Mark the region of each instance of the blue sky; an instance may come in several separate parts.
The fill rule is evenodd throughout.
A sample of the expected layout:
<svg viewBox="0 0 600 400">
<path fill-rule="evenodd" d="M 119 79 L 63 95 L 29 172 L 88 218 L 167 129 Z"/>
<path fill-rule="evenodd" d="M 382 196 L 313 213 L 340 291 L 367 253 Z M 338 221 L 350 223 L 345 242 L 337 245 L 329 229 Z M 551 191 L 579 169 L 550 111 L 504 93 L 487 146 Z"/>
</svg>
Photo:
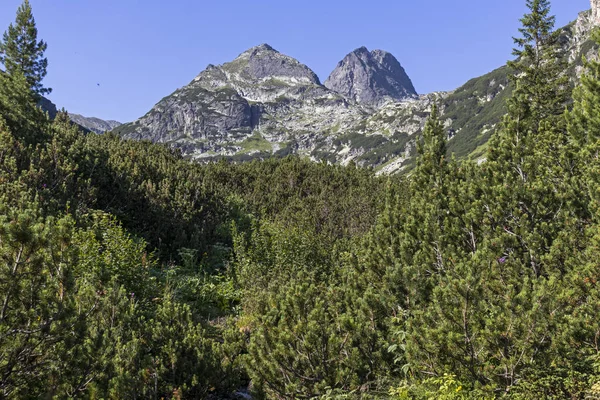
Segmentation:
<svg viewBox="0 0 600 400">
<path fill-rule="evenodd" d="M 405 68 L 419 93 L 454 89 L 471 79 L 503 65 L 510 56 L 513 36 L 518 35 L 519 19 L 525 11 L 525 0 L 370 0 L 308 0 L 298 1 L 276 0 L 234 0 L 222 1 L 188 0 L 31 0 L 41 39 L 48 41 L 49 69 L 45 84 L 55 90 L 50 97 L 57 105 L 72 112 L 125 122 L 141 117 L 159 100 L 190 81 L 209 64 L 220 64 L 231 60 L 248 48 L 264 42 L 310 66 L 323 81 L 347 53 L 361 46 L 386 50 L 394 54 Z M 553 12 L 557 17 L 557 27 L 576 19 L 578 13 L 589 8 L 589 0 L 553 0 Z M 13 18 L 21 0 L 0 0 L 0 31 L 4 31 Z"/>
</svg>

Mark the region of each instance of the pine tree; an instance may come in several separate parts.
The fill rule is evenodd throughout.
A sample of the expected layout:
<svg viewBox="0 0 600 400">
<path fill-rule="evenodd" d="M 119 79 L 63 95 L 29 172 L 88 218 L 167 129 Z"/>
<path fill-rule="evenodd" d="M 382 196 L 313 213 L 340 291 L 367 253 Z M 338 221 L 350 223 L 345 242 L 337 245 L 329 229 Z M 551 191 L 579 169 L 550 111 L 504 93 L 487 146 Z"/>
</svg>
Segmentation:
<svg viewBox="0 0 600 400">
<path fill-rule="evenodd" d="M 0 114 L 10 129 L 12 134 L 29 142 L 36 142 L 44 140 L 45 135 L 42 127 L 48 119 L 37 105 L 36 94 L 29 89 L 29 84 L 21 71 L 17 71 L 11 75 L 0 72 Z"/>
<path fill-rule="evenodd" d="M 555 17 L 550 14 L 550 0 L 527 0 L 526 6 L 531 11 L 521 18 L 522 27 L 518 29 L 523 37 L 513 39 L 517 47 L 512 51 L 517 60 L 507 62 L 512 69 L 514 74 L 510 77 L 516 87 L 513 96 L 509 101 L 509 113 L 519 117 L 529 124 L 522 127 L 531 128 L 535 132 L 535 122 L 551 117 L 555 121 L 559 119 L 569 98 L 568 76 L 564 73 L 566 65 L 562 58 L 562 53 L 559 43 L 560 31 L 554 31 Z"/>
<path fill-rule="evenodd" d="M 574 140 L 579 150 L 580 162 L 584 171 L 582 182 L 584 189 L 590 196 L 590 212 L 594 213 L 597 219 L 600 215 L 600 96 L 600 62 L 593 60 L 585 60 L 586 73 L 582 75 L 580 83 L 574 92 L 574 107 L 568 115 L 568 130 L 570 135 Z M 596 31 L 592 38 L 600 44 L 600 31 Z"/>
<path fill-rule="evenodd" d="M 24 75 L 31 90 L 38 95 L 49 94 L 52 89 L 43 87 L 42 82 L 47 73 L 47 68 L 48 62 L 44 55 L 48 45 L 42 40 L 38 41 L 37 36 L 38 33 L 29 0 L 24 0 L 23 4 L 18 9 L 15 24 L 11 24 L 8 29 L 3 35 L 3 39 L 0 43 L 0 61 L 4 66 L 7 73 L 12 75 L 19 71 Z"/>
<path fill-rule="evenodd" d="M 395 271 L 401 274 L 391 279 L 397 282 L 420 282 L 407 289 L 413 303 L 421 300 L 426 301 L 430 293 L 431 285 L 435 284 L 431 276 L 444 270 L 442 253 L 444 246 L 443 239 L 444 221 L 447 217 L 448 197 L 448 181 L 450 172 L 455 163 L 449 163 L 446 156 L 446 132 L 440 119 L 438 108 L 435 104 L 423 132 L 423 141 L 418 144 L 419 157 L 417 161 L 417 165 L 411 177 L 409 186 L 410 198 L 408 209 L 402 212 L 399 248 L 402 267 Z"/>
<path fill-rule="evenodd" d="M 446 132 L 440 118 L 440 113 L 437 104 L 433 104 L 430 116 L 427 121 L 423 134 L 423 140 L 417 144 L 419 156 L 417 162 L 417 166 L 412 178 L 412 184 L 417 188 L 421 188 L 428 183 L 434 187 L 441 187 L 444 174 L 447 168 L 446 145 Z"/>
<path fill-rule="evenodd" d="M 567 214 L 573 210 L 564 206 L 575 202 L 576 195 L 568 185 L 573 168 L 573 156 L 563 114 L 568 92 L 568 84 L 560 54 L 557 31 L 553 33 L 554 17 L 549 15 L 550 8 L 548 0 L 528 0 L 527 5 L 531 12 L 521 19 L 523 26 L 520 31 L 524 37 L 514 39 L 519 48 L 513 53 L 520 58 L 508 63 L 514 74 L 511 78 L 515 87 L 513 95 L 508 102 L 508 112 L 500 129 L 490 142 L 487 161 L 483 166 L 482 171 L 484 176 L 489 225 L 491 231 L 499 229 L 520 239 L 513 247 L 532 268 L 536 276 L 543 274 L 540 268 L 540 256 L 561 229 L 562 219 L 558 218 L 558 213 Z M 536 229 L 538 224 L 544 224 L 544 230 Z"/>
<path fill-rule="evenodd" d="M 597 311 L 600 306 L 600 265 L 598 261 L 600 254 L 600 63 L 594 58 L 583 61 L 586 68 L 573 95 L 574 102 L 572 110 L 567 114 L 568 131 L 578 150 L 577 159 L 579 176 L 576 181 L 578 190 L 583 202 L 587 203 L 580 222 L 587 231 L 587 240 L 585 249 L 570 250 L 572 266 L 565 280 L 568 290 L 564 290 L 562 296 L 569 312 L 564 312 L 564 328 L 561 334 L 562 346 L 569 358 L 588 367 L 596 361 L 596 374 L 600 373 L 599 367 L 600 353 L 598 343 L 600 336 L 600 321 L 597 316 Z M 596 43 L 600 43 L 600 31 L 594 31 L 592 38 Z M 594 383 L 600 382 L 597 374 Z M 579 338 L 575 342 L 572 338 Z"/>
<path fill-rule="evenodd" d="M 407 327 L 407 358 L 416 372 L 422 371 L 427 375 L 455 374 L 460 381 L 484 388 L 502 387 L 508 389 L 521 380 L 528 366 L 547 363 L 552 358 L 552 340 L 547 334 L 556 330 L 555 315 L 563 311 L 553 295 L 559 290 L 561 276 L 567 268 L 565 256 L 577 244 L 578 236 L 575 222 L 578 215 L 576 192 L 570 184 L 575 177 L 573 153 L 565 128 L 563 114 L 569 89 L 560 55 L 557 33 L 552 31 L 554 20 L 549 14 L 549 1 L 531 0 L 526 3 L 530 10 L 523 18 L 522 38 L 515 39 L 517 60 L 509 63 L 513 70 L 513 97 L 509 100 L 508 113 L 500 130 L 491 142 L 487 162 L 481 166 L 444 164 L 442 146 L 430 140 L 413 175 L 413 188 L 400 242 L 404 255 L 404 284 L 417 289 L 408 291 L 413 302 Z M 439 165 L 431 160 L 442 160 Z"/>
<path fill-rule="evenodd" d="M 490 143 L 487 162 L 481 167 L 481 187 L 482 233 L 485 239 L 479 250 L 480 263 L 487 269 L 483 296 L 487 299 L 485 329 L 480 336 L 484 338 L 481 351 L 489 379 L 508 389 L 524 378 L 527 371 L 549 362 L 555 355 L 552 348 L 557 328 L 557 316 L 564 312 L 555 295 L 561 289 L 561 282 L 569 266 L 566 260 L 569 254 L 577 248 L 581 235 L 577 227 L 580 206 L 577 190 L 572 184 L 577 174 L 573 150 L 563 115 L 569 92 L 569 88 L 558 40 L 558 32 L 553 31 L 554 17 L 550 16 L 549 0 L 527 0 L 528 13 L 522 19 L 521 38 L 515 39 L 517 60 L 509 62 L 514 74 L 511 78 L 514 86 L 513 94 L 508 103 L 508 112 L 501 127 Z"/>
<path fill-rule="evenodd" d="M 520 19 L 523 25 L 519 30 L 523 37 L 513 39 L 517 47 L 513 51 L 516 59 L 507 63 L 513 72 L 509 77 L 514 87 L 512 96 L 507 103 L 508 112 L 499 131 L 490 141 L 488 161 L 512 163 L 512 167 L 525 181 L 526 156 L 531 154 L 533 144 L 540 139 L 536 135 L 540 129 L 540 125 L 549 123 L 558 131 L 564 128 L 563 113 L 570 94 L 570 89 L 559 42 L 559 31 L 553 31 L 555 17 L 550 15 L 550 7 L 549 0 L 527 0 L 527 6 L 530 12 Z"/>
</svg>

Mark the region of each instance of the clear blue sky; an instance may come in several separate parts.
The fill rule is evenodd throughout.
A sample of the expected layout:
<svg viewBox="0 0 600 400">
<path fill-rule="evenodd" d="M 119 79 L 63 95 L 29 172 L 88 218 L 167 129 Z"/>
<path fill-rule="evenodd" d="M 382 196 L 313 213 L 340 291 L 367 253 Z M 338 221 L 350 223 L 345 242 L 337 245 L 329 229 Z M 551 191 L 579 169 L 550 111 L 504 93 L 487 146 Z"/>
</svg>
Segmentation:
<svg viewBox="0 0 600 400">
<path fill-rule="evenodd" d="M 393 53 L 405 68 L 419 93 L 454 89 L 469 80 L 502 65 L 510 56 L 513 36 L 518 35 L 519 19 L 525 11 L 525 0 L 370 0 L 307 0 L 299 1 L 277 0 L 231 0 L 223 1 L 187 0 L 31 0 L 40 36 L 48 42 L 49 69 L 45 84 L 55 89 L 50 98 L 59 106 L 76 113 L 127 122 L 142 116 L 159 100 L 190 81 L 209 64 L 220 64 L 231 60 L 248 48 L 264 42 L 306 64 L 324 81 L 339 61 L 350 51 L 364 45 L 371 49 L 379 48 Z M 553 0 L 553 11 L 557 18 L 557 27 L 576 19 L 578 12 L 589 9 L 589 0 Z M 0 31 L 4 31 L 13 18 L 21 0 L 0 0 Z"/>
</svg>

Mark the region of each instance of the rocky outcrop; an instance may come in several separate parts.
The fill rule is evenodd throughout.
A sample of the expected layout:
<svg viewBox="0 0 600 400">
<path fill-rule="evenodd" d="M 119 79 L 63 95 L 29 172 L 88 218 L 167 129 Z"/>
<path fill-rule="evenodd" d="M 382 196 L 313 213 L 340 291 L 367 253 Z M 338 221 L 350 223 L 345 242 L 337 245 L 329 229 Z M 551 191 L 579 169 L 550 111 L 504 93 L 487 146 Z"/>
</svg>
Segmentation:
<svg viewBox="0 0 600 400">
<path fill-rule="evenodd" d="M 325 82 L 326 87 L 338 93 L 359 103 L 372 106 L 379 106 L 389 101 L 400 101 L 417 97 L 416 91 L 410 79 L 396 58 L 390 53 L 380 50 L 369 51 L 366 47 L 361 47 L 347 55 L 337 66 Z"/>
<path fill-rule="evenodd" d="M 583 61 L 584 57 L 588 59 L 593 59 L 597 57 L 598 51 L 598 46 L 595 41 L 591 39 L 592 32 L 599 24 L 595 19 L 594 13 L 598 13 L 597 8 L 579 13 L 578 18 L 573 22 L 561 29 L 560 41 L 571 67 L 567 72 L 574 78 L 579 78 L 585 69 Z"/>
<path fill-rule="evenodd" d="M 591 19 L 594 25 L 600 25 L 600 0 L 591 0 L 591 11 L 592 9 L 591 15 Z"/>
<path fill-rule="evenodd" d="M 210 65 L 189 84 L 163 99 L 147 114 L 135 122 L 118 128 L 117 132 L 127 138 L 148 139 L 156 142 L 173 144 L 183 149 L 185 153 L 194 158 L 203 158 L 218 155 L 253 154 L 259 152 L 291 151 L 308 153 L 312 148 L 312 137 L 325 134 L 333 128 L 346 129 L 364 117 L 363 109 L 323 86 L 314 72 L 293 58 L 280 53 L 268 45 L 264 44 L 245 51 L 233 61 L 219 66 Z"/>
<path fill-rule="evenodd" d="M 39 107 L 45 112 L 46 112 L 51 120 L 52 120 L 56 117 L 57 113 L 57 108 L 55 104 L 48 99 L 44 97 L 41 97 L 41 98 L 38 102 Z"/>
<path fill-rule="evenodd" d="M 121 125 L 121 123 L 117 121 L 111 120 L 103 120 L 98 118 L 92 117 L 85 117 L 81 115 L 69 113 L 69 117 L 72 121 L 86 129 L 92 132 L 100 134 L 105 132 L 110 131 L 117 127 Z"/>
</svg>

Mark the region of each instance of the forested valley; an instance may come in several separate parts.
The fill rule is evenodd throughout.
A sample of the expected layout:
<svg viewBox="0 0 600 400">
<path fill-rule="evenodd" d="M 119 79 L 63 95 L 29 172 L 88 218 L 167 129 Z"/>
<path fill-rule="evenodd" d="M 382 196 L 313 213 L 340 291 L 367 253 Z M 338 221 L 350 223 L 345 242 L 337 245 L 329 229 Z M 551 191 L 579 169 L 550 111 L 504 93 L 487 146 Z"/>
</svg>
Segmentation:
<svg viewBox="0 0 600 400">
<path fill-rule="evenodd" d="M 296 157 L 239 163 L 224 161 L 202 164 L 189 161 L 177 150 L 145 141 L 124 140 L 113 134 L 85 133 L 62 112 L 53 121 L 38 107 L 46 71 L 45 43 L 38 40 L 30 5 L 26 0 L 0 44 L 0 131 L 0 399 L 234 399 L 600 399 L 600 63 L 595 59 L 585 60 L 585 72 L 574 86 L 568 83 L 548 0 L 530 0 L 510 66 L 512 90 L 503 122 L 495 129 L 483 163 L 455 159 L 446 149 L 447 135 L 441 113 L 435 107 L 426 125 L 414 169 L 407 174 L 377 177 L 371 169 L 317 163 Z"/>
</svg>

